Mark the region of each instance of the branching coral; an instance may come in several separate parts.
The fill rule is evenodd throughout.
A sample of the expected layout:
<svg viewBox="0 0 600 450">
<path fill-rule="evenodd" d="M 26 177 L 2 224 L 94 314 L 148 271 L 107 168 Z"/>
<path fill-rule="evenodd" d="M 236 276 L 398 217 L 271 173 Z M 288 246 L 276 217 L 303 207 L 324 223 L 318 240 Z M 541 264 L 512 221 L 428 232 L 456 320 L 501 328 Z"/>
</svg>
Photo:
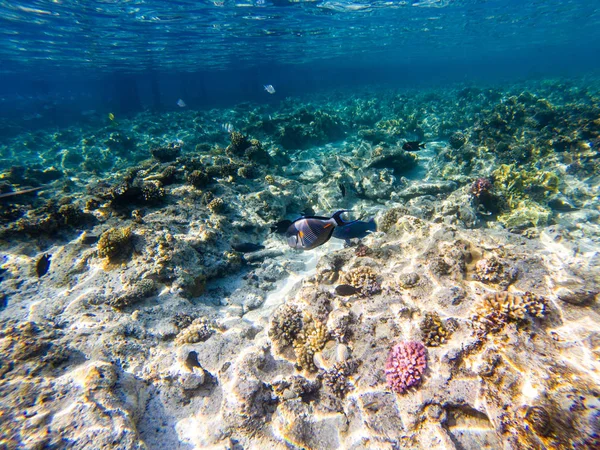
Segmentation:
<svg viewBox="0 0 600 450">
<path fill-rule="evenodd" d="M 409 341 L 396 344 L 390 351 L 386 363 L 385 370 L 388 386 L 394 391 L 401 394 L 407 391 L 410 387 L 417 386 L 421 381 L 423 374 L 427 367 L 427 352 L 425 347 L 422 343 Z"/>
<path fill-rule="evenodd" d="M 542 297 L 529 292 L 522 295 L 511 294 L 507 292 L 492 293 L 485 296 L 481 304 L 477 305 L 473 318 L 479 326 L 482 331 L 490 331 L 495 332 L 500 330 L 507 322 L 522 322 L 531 317 L 541 318 L 545 316 L 547 308 L 546 300 Z"/>
</svg>

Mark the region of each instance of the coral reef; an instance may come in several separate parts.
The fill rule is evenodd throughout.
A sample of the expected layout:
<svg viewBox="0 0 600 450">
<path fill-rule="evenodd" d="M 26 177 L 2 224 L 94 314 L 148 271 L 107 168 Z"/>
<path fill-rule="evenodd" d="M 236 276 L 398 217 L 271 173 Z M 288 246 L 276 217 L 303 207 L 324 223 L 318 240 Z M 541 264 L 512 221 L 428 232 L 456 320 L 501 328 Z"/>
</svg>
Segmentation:
<svg viewBox="0 0 600 450">
<path fill-rule="evenodd" d="M 421 383 L 423 374 L 427 367 L 427 354 L 426 349 L 421 343 L 417 342 L 408 341 L 399 343 L 393 346 L 388 355 L 386 362 L 385 369 L 386 379 L 389 387 L 394 391 L 401 394 Z"/>
<path fill-rule="evenodd" d="M 0 441 L 9 448 L 275 448 L 285 444 L 297 448 L 598 448 L 597 391 L 598 351 L 598 243 L 600 239 L 598 187 L 600 131 L 599 90 L 590 83 L 545 80 L 485 87 L 464 86 L 424 89 L 346 88 L 298 97 L 290 92 L 272 102 L 246 103 L 225 108 L 146 111 L 99 124 L 97 115 L 71 125 L 31 128 L 2 121 L 0 192 L 0 410 L 6 411 Z M 304 215 L 329 216 L 337 209 L 348 209 L 347 220 L 377 218 L 379 232 L 348 242 L 336 239 L 310 252 L 292 251 L 274 224 Z M 400 150 L 401 143 L 416 140 L 427 144 L 413 153 Z M 51 266 L 35 270 L 41 255 L 52 255 Z M 239 253 L 234 248 L 265 248 L 254 253 Z"/>
</svg>

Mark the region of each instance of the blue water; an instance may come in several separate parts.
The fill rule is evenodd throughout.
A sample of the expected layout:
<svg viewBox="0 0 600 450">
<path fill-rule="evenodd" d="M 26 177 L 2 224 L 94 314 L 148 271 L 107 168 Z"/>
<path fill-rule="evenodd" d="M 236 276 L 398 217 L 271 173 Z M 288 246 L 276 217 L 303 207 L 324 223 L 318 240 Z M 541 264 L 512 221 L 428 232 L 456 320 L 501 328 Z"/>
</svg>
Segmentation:
<svg viewBox="0 0 600 450">
<path fill-rule="evenodd" d="M 147 107 L 172 107 L 180 96 L 192 107 L 224 105 L 246 100 L 265 101 L 263 84 L 276 84 L 280 97 L 335 86 L 387 81 L 400 86 L 452 82 L 596 73 L 600 48 L 600 9 L 596 0 L 562 0 L 528 1 L 500 0 L 376 1 L 368 2 L 330 1 L 300 2 L 280 0 L 232 1 L 159 0 L 109 1 L 36 0 L 38 1 L 0 1 L 0 113 L 14 116 L 15 109 L 30 113 L 49 104 L 58 107 L 69 105 L 76 110 L 106 108 L 132 112 Z"/>
</svg>

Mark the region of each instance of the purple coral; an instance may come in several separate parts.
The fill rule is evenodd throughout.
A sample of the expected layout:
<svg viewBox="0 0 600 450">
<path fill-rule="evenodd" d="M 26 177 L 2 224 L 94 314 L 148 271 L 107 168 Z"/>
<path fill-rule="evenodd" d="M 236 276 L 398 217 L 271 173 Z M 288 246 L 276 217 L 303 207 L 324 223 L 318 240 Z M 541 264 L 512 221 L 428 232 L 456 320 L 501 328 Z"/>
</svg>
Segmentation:
<svg viewBox="0 0 600 450">
<path fill-rule="evenodd" d="M 427 366 L 426 349 L 422 343 L 406 341 L 396 344 L 390 351 L 386 363 L 385 370 L 388 386 L 397 393 L 403 393 L 411 387 L 418 385 Z"/>
</svg>

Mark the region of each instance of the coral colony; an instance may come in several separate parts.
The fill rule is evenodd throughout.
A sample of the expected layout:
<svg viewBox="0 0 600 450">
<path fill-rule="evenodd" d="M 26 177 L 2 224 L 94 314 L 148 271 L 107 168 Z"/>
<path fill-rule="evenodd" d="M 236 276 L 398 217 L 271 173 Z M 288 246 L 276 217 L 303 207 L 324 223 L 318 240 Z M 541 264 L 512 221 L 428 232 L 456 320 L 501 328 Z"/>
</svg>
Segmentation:
<svg viewBox="0 0 600 450">
<path fill-rule="evenodd" d="M 395 345 L 390 351 L 386 360 L 385 369 L 386 379 L 389 387 L 394 391 L 401 394 L 406 392 L 410 388 L 418 385 L 422 381 L 423 374 L 427 367 L 427 354 L 425 346 L 421 343 L 417 342 L 402 342 Z"/>
</svg>

